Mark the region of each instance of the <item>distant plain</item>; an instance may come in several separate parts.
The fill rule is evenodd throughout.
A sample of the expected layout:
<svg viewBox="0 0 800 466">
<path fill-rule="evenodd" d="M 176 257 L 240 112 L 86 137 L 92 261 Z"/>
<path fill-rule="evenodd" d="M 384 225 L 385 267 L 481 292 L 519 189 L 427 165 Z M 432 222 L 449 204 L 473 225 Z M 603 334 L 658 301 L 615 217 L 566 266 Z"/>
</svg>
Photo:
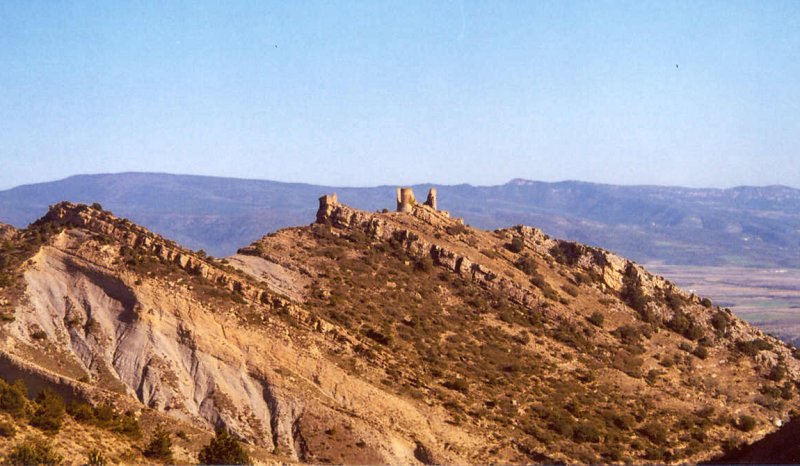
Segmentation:
<svg viewBox="0 0 800 466">
<path fill-rule="evenodd" d="M 739 316 L 766 331 L 796 344 L 800 343 L 800 269 L 782 268 L 753 268 L 729 266 L 720 267 L 716 266 L 670 265 L 658 263 L 649 263 L 644 265 L 650 270 L 671 280 L 685 289 L 710 298 L 717 304 L 723 307 L 728 307 Z"/>
</svg>

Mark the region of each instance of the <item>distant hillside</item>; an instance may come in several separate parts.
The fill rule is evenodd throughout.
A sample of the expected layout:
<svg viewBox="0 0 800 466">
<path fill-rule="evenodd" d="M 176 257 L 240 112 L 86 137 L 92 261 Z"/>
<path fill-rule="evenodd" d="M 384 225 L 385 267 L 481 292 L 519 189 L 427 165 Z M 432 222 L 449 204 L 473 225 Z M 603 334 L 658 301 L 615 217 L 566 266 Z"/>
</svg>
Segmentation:
<svg viewBox="0 0 800 466">
<path fill-rule="evenodd" d="M 693 189 L 676 187 L 618 186 L 569 181 L 556 183 L 515 180 L 503 185 L 483 187 L 470 185 L 438 186 L 441 206 L 475 226 L 488 229 L 520 224 L 537 226 L 555 236 L 600 246 L 640 261 L 661 261 L 674 264 L 717 265 L 732 264 L 771 267 L 800 267 L 800 190 L 780 186 L 721 189 Z M 74 176 L 60 181 L 23 186 L 0 192 L 0 220 L 21 228 L 31 222 L 49 205 L 64 200 L 89 203 L 98 202 L 107 208 L 192 248 L 203 249 L 217 256 L 229 255 L 266 232 L 283 227 L 308 224 L 313 221 L 317 196 L 335 190 L 342 201 L 359 208 L 370 210 L 389 208 L 395 187 L 342 188 L 270 181 L 143 173 Z M 416 186 L 418 196 L 424 195 L 426 186 Z"/>
</svg>

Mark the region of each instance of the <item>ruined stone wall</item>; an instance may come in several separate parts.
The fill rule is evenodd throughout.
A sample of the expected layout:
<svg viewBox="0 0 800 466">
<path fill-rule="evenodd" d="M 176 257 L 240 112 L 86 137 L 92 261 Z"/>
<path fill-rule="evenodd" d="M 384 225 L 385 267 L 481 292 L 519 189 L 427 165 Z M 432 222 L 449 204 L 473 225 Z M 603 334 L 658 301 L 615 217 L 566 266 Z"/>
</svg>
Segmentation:
<svg viewBox="0 0 800 466">
<path fill-rule="evenodd" d="M 403 212 L 408 213 L 412 211 L 414 206 L 415 206 L 416 202 L 412 188 L 403 187 L 405 188 L 397 188 L 397 212 Z"/>
<path fill-rule="evenodd" d="M 319 206 L 316 217 L 318 223 L 321 223 L 319 219 L 323 219 L 329 215 L 332 210 L 338 203 L 337 193 L 334 193 L 330 195 L 324 195 L 319 198 Z"/>
<path fill-rule="evenodd" d="M 427 198 L 424 204 L 425 205 L 437 210 L 437 192 L 436 188 L 430 188 L 428 194 Z"/>
</svg>

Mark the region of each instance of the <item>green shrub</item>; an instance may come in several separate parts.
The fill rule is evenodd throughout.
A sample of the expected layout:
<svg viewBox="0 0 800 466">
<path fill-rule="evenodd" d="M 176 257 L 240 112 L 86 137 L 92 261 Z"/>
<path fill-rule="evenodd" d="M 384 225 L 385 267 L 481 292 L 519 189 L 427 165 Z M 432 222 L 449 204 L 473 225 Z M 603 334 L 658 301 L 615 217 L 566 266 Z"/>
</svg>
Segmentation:
<svg viewBox="0 0 800 466">
<path fill-rule="evenodd" d="M 385 346 L 390 344 L 393 339 L 391 335 L 377 330 L 370 327 L 366 327 L 363 331 L 363 334 L 367 337 L 380 344 Z"/>
<path fill-rule="evenodd" d="M 45 465 L 58 465 L 63 461 L 63 457 L 55 452 L 54 448 L 47 440 L 36 437 L 27 437 L 25 440 L 13 447 L 5 459 L 5 464 L 16 466 Z"/>
<path fill-rule="evenodd" d="M 668 288 L 665 293 L 665 297 L 667 304 L 673 311 L 678 311 L 687 304 L 686 299 L 678 292 L 670 288 Z"/>
<path fill-rule="evenodd" d="M 786 400 L 790 400 L 792 399 L 794 394 L 792 388 L 793 384 L 792 382 L 787 380 L 783 385 L 781 388 L 781 392 L 780 395 L 782 399 Z"/>
<path fill-rule="evenodd" d="M 526 274 L 530 276 L 534 276 L 538 274 L 537 270 L 537 266 L 535 260 L 527 255 L 521 257 L 515 261 L 514 266 Z"/>
<path fill-rule="evenodd" d="M 600 435 L 599 431 L 596 426 L 589 423 L 579 423 L 575 428 L 573 432 L 573 439 L 577 442 L 581 442 L 596 443 L 600 441 Z"/>
<path fill-rule="evenodd" d="M 96 449 L 93 449 L 88 452 L 87 457 L 86 466 L 105 466 L 108 464 L 108 460 L 103 453 Z"/>
<path fill-rule="evenodd" d="M 639 429 L 639 432 L 646 437 L 651 441 L 656 444 L 664 444 L 667 439 L 667 430 L 662 422 L 656 421 L 651 421 L 646 423 L 643 427 Z"/>
<path fill-rule="evenodd" d="M 718 336 L 722 336 L 726 333 L 730 323 L 730 319 L 728 315 L 722 311 L 718 311 L 711 319 L 711 324 L 716 331 Z"/>
<path fill-rule="evenodd" d="M 628 375 L 635 378 L 641 378 L 642 376 L 641 370 L 643 363 L 643 359 L 632 354 L 624 350 L 620 350 L 615 353 L 612 360 L 612 367 L 623 372 Z"/>
<path fill-rule="evenodd" d="M 155 431 L 152 438 L 143 451 L 144 456 L 148 458 L 162 461 L 166 463 L 170 463 L 173 462 L 173 458 L 171 434 L 160 425 Z"/>
<path fill-rule="evenodd" d="M 611 416 L 611 423 L 619 429 L 628 430 L 632 429 L 636 423 L 636 419 L 631 414 L 625 413 L 612 413 Z"/>
<path fill-rule="evenodd" d="M 84 402 L 73 401 L 67 405 L 66 411 L 75 421 L 83 423 L 91 423 L 95 422 L 95 415 L 92 406 Z"/>
<path fill-rule="evenodd" d="M 465 379 L 457 378 L 458 379 L 447 380 L 441 384 L 446 388 L 463 393 L 468 393 L 469 386 Z"/>
<path fill-rule="evenodd" d="M 699 345 L 693 350 L 692 354 L 699 358 L 705 360 L 708 356 L 708 351 L 706 347 Z"/>
<path fill-rule="evenodd" d="M 756 419 L 754 417 L 747 415 L 742 415 L 738 420 L 735 425 L 736 428 L 744 432 L 748 432 L 753 430 L 757 423 Z"/>
<path fill-rule="evenodd" d="M 576 265 L 582 255 L 586 253 L 586 247 L 578 243 L 561 241 L 550 249 L 551 254 L 559 264 L 572 266 Z"/>
<path fill-rule="evenodd" d="M 696 340 L 701 339 L 704 333 L 702 327 L 695 323 L 692 317 L 681 311 L 677 311 L 671 320 L 667 323 L 667 327 L 673 331 L 691 340 Z"/>
<path fill-rule="evenodd" d="M 249 456 L 239 442 L 224 429 L 216 431 L 216 436 L 205 446 L 201 450 L 199 454 L 199 459 L 200 463 L 210 465 L 238 465 L 249 464 L 251 461 Z"/>
<path fill-rule="evenodd" d="M 47 432 L 55 432 L 59 430 L 65 417 L 66 409 L 64 402 L 61 396 L 57 394 L 49 388 L 45 388 L 35 399 L 36 407 L 33 415 L 30 421 L 31 425 Z"/>
<path fill-rule="evenodd" d="M 11 438 L 15 436 L 16 432 L 16 428 L 14 424 L 3 420 L 0 424 L 0 437 Z"/>
<path fill-rule="evenodd" d="M 426 255 L 416 262 L 415 267 L 418 270 L 424 272 L 428 272 L 432 270 L 434 265 L 432 259 Z"/>
<path fill-rule="evenodd" d="M 741 352 L 749 356 L 754 357 L 759 351 L 766 350 L 772 350 L 773 346 L 770 342 L 764 339 L 757 339 L 746 341 L 736 341 L 736 348 Z"/>
<path fill-rule="evenodd" d="M 643 328 L 645 326 L 628 325 L 624 325 L 619 327 L 611 333 L 618 338 L 619 338 L 622 343 L 629 346 L 638 344 L 646 334 Z"/>
<path fill-rule="evenodd" d="M 650 385 L 654 385 L 663 374 L 663 372 L 657 369 L 650 369 L 645 376 L 645 378 L 646 382 Z"/>
<path fill-rule="evenodd" d="M 633 266 L 634 265 L 629 264 L 623 277 L 623 287 L 620 293 L 620 296 L 625 303 L 640 314 L 640 316 L 646 316 L 645 312 L 649 299 L 642 290 L 639 281 L 638 273 Z"/>
<path fill-rule="evenodd" d="M 9 413 L 16 417 L 24 416 L 27 404 L 28 406 L 27 388 L 23 380 L 17 380 L 11 386 L 0 378 L 0 409 Z"/>
<path fill-rule="evenodd" d="M 572 437 L 574 433 L 574 423 L 568 416 L 564 415 L 556 415 L 550 423 L 550 429 L 565 437 Z"/>
<path fill-rule="evenodd" d="M 573 297 L 577 297 L 579 293 L 578 289 L 575 286 L 567 284 L 562 286 L 562 289 L 568 294 Z"/>
<path fill-rule="evenodd" d="M 787 372 L 785 367 L 781 364 L 775 364 L 767 375 L 767 379 L 777 382 L 783 380 L 785 377 Z"/>
<path fill-rule="evenodd" d="M 463 224 L 457 223 L 458 224 L 451 225 L 445 228 L 445 230 L 449 235 L 454 236 L 464 233 L 466 230 L 465 226 Z"/>
<path fill-rule="evenodd" d="M 538 274 L 538 273 L 530 278 L 530 282 L 535 286 L 540 289 L 545 297 L 546 298 L 553 301 L 557 301 L 559 297 L 555 289 L 552 288 L 549 283 L 547 283 L 543 276 Z"/>
<path fill-rule="evenodd" d="M 132 412 L 127 412 L 118 417 L 116 425 L 112 429 L 113 431 L 134 439 L 141 438 L 142 434 L 139 422 Z"/>
<path fill-rule="evenodd" d="M 114 426 L 117 414 L 113 407 L 109 404 L 104 403 L 93 407 L 93 411 L 94 421 L 97 426 L 103 428 L 111 428 Z"/>
<path fill-rule="evenodd" d="M 605 318 L 603 314 L 599 311 L 594 311 L 587 320 L 592 324 L 598 327 L 603 327 Z"/>
<path fill-rule="evenodd" d="M 524 248 L 524 240 L 520 237 L 514 237 L 510 243 L 506 244 L 506 248 L 510 251 L 516 253 L 521 252 Z"/>
</svg>

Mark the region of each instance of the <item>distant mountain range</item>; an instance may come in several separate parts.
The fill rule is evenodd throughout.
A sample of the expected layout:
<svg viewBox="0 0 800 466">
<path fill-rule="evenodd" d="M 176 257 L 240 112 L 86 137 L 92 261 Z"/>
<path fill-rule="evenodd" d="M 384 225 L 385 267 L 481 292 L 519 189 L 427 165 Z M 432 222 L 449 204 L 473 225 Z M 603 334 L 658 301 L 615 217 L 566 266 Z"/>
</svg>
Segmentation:
<svg viewBox="0 0 800 466">
<path fill-rule="evenodd" d="M 800 190 L 783 186 L 739 187 L 728 189 L 698 189 L 675 187 L 605 185 L 572 181 L 550 183 L 516 179 L 500 186 L 438 185 L 439 206 L 478 228 L 490 229 L 522 224 L 538 227 L 550 235 L 599 246 L 643 262 L 659 261 L 671 264 L 716 265 L 730 264 L 766 267 L 800 267 Z M 221 257 L 233 254 L 237 248 L 279 228 L 313 223 L 319 195 L 335 191 L 346 204 L 366 210 L 394 209 L 395 186 L 349 188 L 269 181 L 150 173 L 125 173 L 75 176 L 58 181 L 21 186 L 0 192 L 0 221 L 23 227 L 37 218 L 50 205 L 63 200 L 98 204 L 180 243 Z M 423 198 L 429 185 L 414 186 L 417 196 Z"/>
</svg>

